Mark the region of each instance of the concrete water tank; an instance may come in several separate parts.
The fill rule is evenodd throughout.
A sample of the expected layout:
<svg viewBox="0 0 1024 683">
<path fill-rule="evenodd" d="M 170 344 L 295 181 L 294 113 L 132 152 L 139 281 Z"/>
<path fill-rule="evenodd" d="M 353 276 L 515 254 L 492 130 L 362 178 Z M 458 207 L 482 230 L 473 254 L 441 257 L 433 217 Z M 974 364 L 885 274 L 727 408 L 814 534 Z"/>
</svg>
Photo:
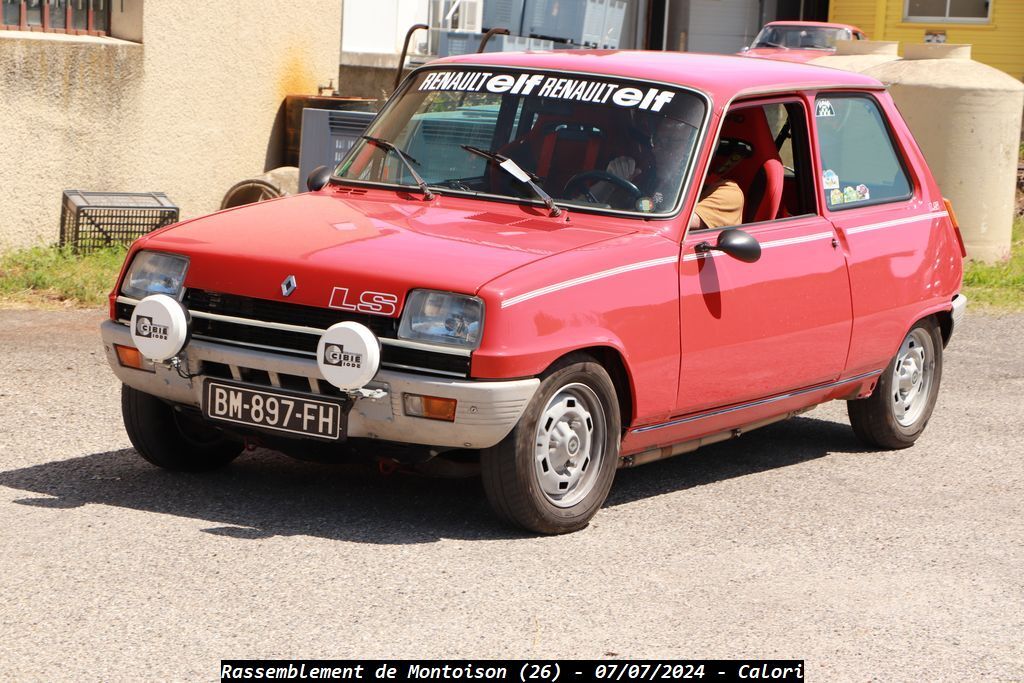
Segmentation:
<svg viewBox="0 0 1024 683">
<path fill-rule="evenodd" d="M 892 41 L 846 40 L 838 40 L 836 44 L 836 53 L 811 60 L 810 64 L 856 72 L 861 72 L 871 67 L 900 59 L 898 52 L 898 42 Z"/>
<path fill-rule="evenodd" d="M 970 259 L 991 262 L 1008 257 L 1010 251 L 1018 151 L 1024 107 L 1024 84 L 998 70 L 971 60 L 970 45 L 940 44 L 910 44 L 904 46 L 904 59 L 874 66 L 863 71 L 886 84 L 921 148 L 944 196 L 952 200 Z"/>
</svg>

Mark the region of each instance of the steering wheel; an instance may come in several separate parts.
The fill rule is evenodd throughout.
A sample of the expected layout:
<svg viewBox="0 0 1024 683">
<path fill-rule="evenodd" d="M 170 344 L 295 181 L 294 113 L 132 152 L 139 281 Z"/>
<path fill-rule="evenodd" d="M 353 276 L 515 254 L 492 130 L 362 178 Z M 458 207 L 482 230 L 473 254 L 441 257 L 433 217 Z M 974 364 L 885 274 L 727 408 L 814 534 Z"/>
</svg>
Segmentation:
<svg viewBox="0 0 1024 683">
<path fill-rule="evenodd" d="M 634 202 L 643 196 L 643 192 L 632 182 L 609 172 L 600 170 L 591 170 L 576 174 L 569 179 L 562 190 L 562 197 L 570 197 L 577 193 L 571 191 L 579 185 L 583 185 L 583 195 L 591 202 L 596 204 L 601 203 L 591 192 L 590 186 L 593 184 L 587 181 L 606 181 L 629 193 Z"/>
</svg>

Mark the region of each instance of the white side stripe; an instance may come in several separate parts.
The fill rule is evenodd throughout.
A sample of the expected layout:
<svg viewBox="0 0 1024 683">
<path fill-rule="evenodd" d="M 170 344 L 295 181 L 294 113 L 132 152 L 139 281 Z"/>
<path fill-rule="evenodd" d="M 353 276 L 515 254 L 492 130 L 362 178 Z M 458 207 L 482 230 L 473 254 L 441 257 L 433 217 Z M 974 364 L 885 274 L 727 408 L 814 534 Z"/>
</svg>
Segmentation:
<svg viewBox="0 0 1024 683">
<path fill-rule="evenodd" d="M 637 270 L 675 263 L 678 258 L 671 256 L 617 267 L 554 284 L 506 299 L 501 305 L 503 309 L 537 297 L 601 279 Z M 947 211 L 937 211 L 883 222 L 859 226 L 844 230 L 849 235 L 949 216 Z M 831 231 L 761 243 L 761 250 L 835 238 L 834 234 Z M 723 255 L 722 252 L 689 253 L 683 256 L 681 261 L 686 262 Z"/>
<path fill-rule="evenodd" d="M 687 254 L 683 256 L 682 261 L 685 262 L 708 258 L 714 258 L 717 254 L 718 256 L 725 255 L 721 252 L 716 252 L 710 251 L 708 252 Z"/>
<path fill-rule="evenodd" d="M 672 256 L 635 263 L 606 270 L 554 284 L 513 297 L 503 301 L 501 305 L 503 309 L 536 297 L 594 281 L 633 271 L 662 265 L 673 264 L 678 261 L 678 256 Z"/>
<path fill-rule="evenodd" d="M 939 211 L 930 213 L 917 215 L 899 219 L 853 227 L 846 230 L 846 234 L 854 234 L 907 224 L 921 221 L 934 219 L 948 216 L 948 211 Z"/>
<path fill-rule="evenodd" d="M 829 231 L 814 234 L 778 240 L 766 242 L 761 244 L 762 249 L 784 246 L 827 239 L 831 240 L 834 236 L 833 232 Z"/>
<path fill-rule="evenodd" d="M 786 246 L 833 238 L 834 234 L 830 231 L 808 235 L 771 241 L 761 243 L 761 250 L 775 247 Z M 693 253 L 684 255 L 683 260 L 685 262 L 696 260 L 703 258 L 710 258 L 719 255 L 723 255 L 723 252 L 705 252 L 703 253 Z"/>
</svg>

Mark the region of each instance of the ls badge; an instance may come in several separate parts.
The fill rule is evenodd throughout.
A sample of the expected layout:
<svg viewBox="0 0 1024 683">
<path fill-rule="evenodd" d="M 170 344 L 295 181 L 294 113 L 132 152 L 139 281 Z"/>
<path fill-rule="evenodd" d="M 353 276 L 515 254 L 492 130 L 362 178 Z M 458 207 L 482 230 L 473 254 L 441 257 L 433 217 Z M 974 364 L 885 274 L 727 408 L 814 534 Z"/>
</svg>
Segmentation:
<svg viewBox="0 0 1024 683">
<path fill-rule="evenodd" d="M 288 297 L 294 292 L 297 286 L 297 282 L 294 275 L 289 275 L 281 284 L 281 291 L 283 296 Z"/>
</svg>

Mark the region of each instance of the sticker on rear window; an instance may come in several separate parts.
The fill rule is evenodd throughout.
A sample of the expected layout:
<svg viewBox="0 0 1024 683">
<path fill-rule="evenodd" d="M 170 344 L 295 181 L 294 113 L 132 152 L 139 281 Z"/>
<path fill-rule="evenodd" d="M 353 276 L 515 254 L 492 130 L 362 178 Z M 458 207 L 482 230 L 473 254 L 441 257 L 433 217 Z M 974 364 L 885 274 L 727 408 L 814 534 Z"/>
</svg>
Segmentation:
<svg viewBox="0 0 1024 683">
<path fill-rule="evenodd" d="M 842 204 L 844 200 L 844 195 L 842 190 L 835 188 L 837 189 L 832 189 L 829 196 L 831 205 L 835 205 Z"/>
<path fill-rule="evenodd" d="M 816 117 L 835 117 L 835 111 L 831 102 L 823 99 L 818 101 L 816 105 Z"/>
<path fill-rule="evenodd" d="M 856 187 L 857 196 L 859 200 L 866 200 L 870 199 L 870 193 L 868 188 L 865 184 L 861 184 Z"/>
<path fill-rule="evenodd" d="M 825 190 L 838 189 L 840 186 L 840 182 L 837 174 L 832 169 L 827 169 L 822 173 L 823 185 Z"/>
</svg>

